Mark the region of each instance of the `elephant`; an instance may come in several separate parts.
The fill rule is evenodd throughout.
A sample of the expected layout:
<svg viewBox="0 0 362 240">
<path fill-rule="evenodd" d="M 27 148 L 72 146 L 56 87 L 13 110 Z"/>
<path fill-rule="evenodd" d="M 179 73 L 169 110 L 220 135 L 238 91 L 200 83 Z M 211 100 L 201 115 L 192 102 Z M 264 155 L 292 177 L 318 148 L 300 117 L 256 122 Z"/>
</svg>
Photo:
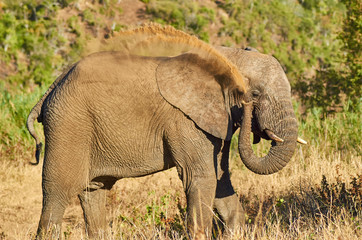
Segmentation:
<svg viewBox="0 0 362 240">
<path fill-rule="evenodd" d="M 78 196 L 83 210 L 87 236 L 93 237 L 104 233 L 107 225 L 105 214 L 105 194 L 119 179 L 144 176 L 175 167 L 182 182 L 187 201 L 187 229 L 191 237 L 201 233 L 210 236 L 214 208 L 229 229 L 240 227 L 244 220 L 242 207 L 230 181 L 229 162 L 230 141 L 235 131 L 240 128 L 238 147 L 241 159 L 247 168 L 258 174 L 271 174 L 280 170 L 290 161 L 297 144 L 297 122 L 291 100 L 291 87 L 281 65 L 274 57 L 254 51 L 223 47 L 213 47 L 200 41 L 195 44 L 195 38 L 187 42 L 200 50 L 169 57 L 142 56 L 126 54 L 121 51 L 107 51 L 94 53 L 71 65 L 58 77 L 31 111 L 27 121 L 28 130 L 36 142 L 36 159 L 39 164 L 39 155 L 42 145 L 34 129 L 35 120 L 43 124 L 45 143 L 42 178 L 43 201 L 37 236 L 42 237 L 49 231 L 56 237 L 60 236 L 62 218 L 67 205 L 73 196 Z M 257 157 L 251 148 L 250 135 L 252 131 L 255 144 L 262 138 L 272 140 L 272 145 L 267 156 Z"/>
</svg>

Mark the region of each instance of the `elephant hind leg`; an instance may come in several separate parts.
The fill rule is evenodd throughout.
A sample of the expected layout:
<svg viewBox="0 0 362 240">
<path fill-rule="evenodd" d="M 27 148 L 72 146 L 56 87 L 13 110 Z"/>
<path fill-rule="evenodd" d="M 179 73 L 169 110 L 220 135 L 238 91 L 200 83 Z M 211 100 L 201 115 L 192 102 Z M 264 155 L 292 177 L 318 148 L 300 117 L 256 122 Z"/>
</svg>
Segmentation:
<svg viewBox="0 0 362 240">
<path fill-rule="evenodd" d="M 81 206 L 83 210 L 84 217 L 86 228 L 86 234 L 91 237 L 96 237 L 105 238 L 105 230 L 107 225 L 106 218 L 106 189 L 100 188 L 101 189 L 87 191 L 87 190 L 82 191 L 78 196 L 80 200 Z"/>
<path fill-rule="evenodd" d="M 69 199 L 59 195 L 54 193 L 56 192 L 48 187 L 46 191 L 48 192 L 43 197 L 43 206 L 41 216 L 38 227 L 37 234 L 37 239 L 57 239 L 61 238 L 61 229 L 62 221 L 65 209 L 69 202 Z"/>
<path fill-rule="evenodd" d="M 89 237 L 98 239 L 107 239 L 106 229 L 107 225 L 106 216 L 106 196 L 107 190 L 111 189 L 117 180 L 118 179 L 113 177 L 107 176 L 100 176 L 93 179 L 82 192 L 78 195 L 81 205 L 83 212 L 86 228 L 86 233 Z"/>
<path fill-rule="evenodd" d="M 73 197 L 77 196 L 77 192 L 79 192 L 80 187 L 77 183 L 75 186 L 70 186 L 66 184 L 61 184 L 65 181 L 59 180 L 52 182 L 48 182 L 43 176 L 43 203 L 42 210 L 37 232 L 37 239 L 61 239 L 61 229 L 64 212 L 70 201 Z"/>
<path fill-rule="evenodd" d="M 49 239 L 59 239 L 61 232 L 61 225 L 63 218 L 64 212 L 71 199 L 77 196 L 86 186 L 88 180 L 89 162 L 89 154 L 86 148 L 80 144 L 67 144 L 66 140 L 53 139 L 50 141 L 46 142 L 42 178 L 43 202 L 42 211 L 38 227 L 38 238 L 43 239 L 39 236 L 44 236 L 46 233 L 56 237 Z"/>
</svg>

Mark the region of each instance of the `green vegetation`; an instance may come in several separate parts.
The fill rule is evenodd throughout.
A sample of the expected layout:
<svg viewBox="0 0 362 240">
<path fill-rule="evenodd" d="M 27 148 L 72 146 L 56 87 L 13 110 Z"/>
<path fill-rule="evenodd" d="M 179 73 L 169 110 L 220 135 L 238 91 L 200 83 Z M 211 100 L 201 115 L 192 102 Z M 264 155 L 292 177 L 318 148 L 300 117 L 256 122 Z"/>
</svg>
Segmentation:
<svg viewBox="0 0 362 240">
<path fill-rule="evenodd" d="M 314 66 L 318 66 L 318 62 L 329 62 L 334 53 L 338 50 L 339 44 L 334 35 L 342 18 L 344 6 L 336 1 L 318 1 L 311 5 L 307 5 L 307 1 L 302 1 L 302 4 L 296 1 L 283 0 L 263 1 L 253 1 L 246 0 L 242 1 L 226 1 L 220 6 L 228 13 L 228 17 L 223 19 L 224 26 L 220 30 L 219 35 L 228 35 L 232 37 L 236 43 L 242 43 L 256 48 L 265 53 L 273 54 L 284 66 L 287 74 L 293 84 L 310 69 Z"/>
<path fill-rule="evenodd" d="M 76 7 L 73 3 L 79 1 L 63 0 L 28 0 L 24 1 L 16 0 L 5 0 L 0 2 L 0 46 L 2 50 L 0 53 L 0 62 L 4 68 L 0 73 L 6 76 L 7 82 L 16 84 L 19 86 L 26 87 L 34 85 L 50 84 L 54 79 L 55 74 L 67 65 L 79 59 L 83 47 L 85 43 L 86 27 L 92 27 L 96 28 L 105 26 L 99 16 L 115 16 L 115 11 L 122 12 L 121 8 L 117 7 L 111 8 L 110 5 L 118 1 L 99 1 L 100 5 L 95 8 L 86 8 L 77 15 L 72 15 L 65 19 L 58 15 L 61 9 L 71 6 Z"/>
<path fill-rule="evenodd" d="M 187 1 L 182 0 L 172 1 L 163 0 L 159 1 L 151 0 L 145 0 L 143 1 L 148 4 L 146 10 L 148 14 L 152 15 L 152 20 L 159 23 L 163 24 L 167 24 L 171 25 L 176 28 L 179 29 L 196 34 L 199 38 L 207 42 L 209 41 L 209 36 L 207 27 L 215 20 L 215 10 L 202 5 L 198 1 L 186 0 Z"/>
<path fill-rule="evenodd" d="M 323 114 L 340 109 L 344 104 L 348 103 L 351 110 L 360 108 L 362 84 L 362 70 L 361 45 L 361 31 L 362 29 L 361 6 L 359 1 L 347 0 L 343 0 L 342 2 L 348 6 L 346 15 L 343 21 L 342 29 L 339 30 L 336 39 L 340 41 L 342 45 L 335 55 L 328 61 L 323 62 L 319 67 L 315 76 L 311 78 L 306 78 L 297 83 L 296 86 L 301 96 L 304 103 L 312 107 L 317 106 L 322 107 Z"/>
<path fill-rule="evenodd" d="M 43 87 L 41 88 L 36 88 L 35 92 L 29 93 L 20 93 L 14 94 L 7 90 L 4 83 L 0 81 L 0 113 L 1 111 L 0 120 L 0 158 L 3 153 L 7 159 L 15 160 L 15 153 L 24 151 L 24 149 L 31 149 L 33 146 L 32 138 L 30 136 L 27 130 L 25 123 L 30 110 L 33 106 L 38 100 L 43 92 L 47 89 Z"/>
<path fill-rule="evenodd" d="M 339 112 L 321 119 L 323 109 L 317 107 L 309 109 L 305 115 L 300 116 L 299 127 L 300 134 L 305 136 L 306 139 L 310 139 L 310 144 L 319 147 L 321 151 L 325 152 L 327 155 L 333 152 L 339 152 L 343 154 L 346 161 L 348 161 L 350 155 L 356 155 L 361 156 L 362 154 L 361 138 L 362 128 L 362 108 L 361 103 L 353 109 L 351 100 L 344 105 L 343 110 Z"/>
<path fill-rule="evenodd" d="M 30 110 L 64 67 L 80 58 L 85 42 L 87 33 L 85 28 L 89 26 L 96 28 L 104 25 L 100 19 L 94 15 L 101 11 L 106 15 L 115 11 L 122 12 L 120 7 L 109 7 L 117 1 L 100 1 L 99 10 L 92 10 L 86 9 L 77 15 L 72 15 L 64 19 L 57 15 L 62 8 L 71 6 L 76 1 L 54 0 L 31 0 L 21 1 L 6 0 L 0 2 L 0 78 L 6 78 L 0 82 L 0 108 L 1 112 L 0 121 L 0 151 L 11 159 L 14 152 L 25 146 L 31 146 L 32 142 L 26 128 L 25 123 Z"/>
<path fill-rule="evenodd" d="M 7 78 L 9 82 L 15 82 L 22 85 L 36 84 L 40 85 L 44 83 L 49 84 L 53 75 L 54 70 L 58 69 L 65 64 L 63 59 L 59 56 L 59 47 L 65 44 L 66 39 L 58 34 L 61 30 L 53 19 L 58 8 L 53 2 L 48 0 L 40 4 L 35 1 L 5 1 L 5 7 L 1 10 L 0 21 L 0 47 L 4 50 L 0 52 L 1 59 L 5 64 L 9 64 L 16 68 L 16 73 L 11 75 Z"/>
</svg>

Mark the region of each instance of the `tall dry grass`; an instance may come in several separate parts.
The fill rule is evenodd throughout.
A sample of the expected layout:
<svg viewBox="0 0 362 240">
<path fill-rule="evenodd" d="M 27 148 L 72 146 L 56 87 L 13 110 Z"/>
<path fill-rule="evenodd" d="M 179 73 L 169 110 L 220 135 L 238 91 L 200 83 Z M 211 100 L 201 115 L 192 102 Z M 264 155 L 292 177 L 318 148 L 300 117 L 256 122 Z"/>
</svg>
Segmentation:
<svg viewBox="0 0 362 240">
<path fill-rule="evenodd" d="M 349 163 L 345 162 L 338 153 L 330 154 L 328 158 L 314 146 L 299 147 L 295 156 L 287 167 L 280 172 L 269 176 L 259 176 L 241 167 L 240 159 L 232 159 L 232 181 L 243 205 L 247 216 L 246 226 L 230 235 L 228 239 L 360 239 L 362 235 L 361 228 L 361 174 L 353 186 L 352 179 L 361 173 L 362 165 L 360 157 L 352 156 Z M 185 239 L 184 209 L 186 205 L 181 183 L 177 177 L 176 171 L 172 169 L 155 175 L 134 179 L 121 179 L 109 193 L 107 204 L 110 236 L 104 239 Z M 6 161 L 1 161 L 0 170 L 1 181 L 0 190 L 1 195 L 0 200 L 1 209 L 0 220 L 0 239 L 31 239 L 35 232 L 41 209 L 41 168 L 32 166 L 21 161 L 17 163 Z M 75 198 L 68 208 L 64 218 L 63 232 L 66 239 L 85 239 L 84 226 L 80 206 Z M 31 159 L 28 152 L 25 160 Z M 326 179 L 322 185 L 323 174 Z M 219 235 L 218 239 L 225 239 Z"/>
</svg>

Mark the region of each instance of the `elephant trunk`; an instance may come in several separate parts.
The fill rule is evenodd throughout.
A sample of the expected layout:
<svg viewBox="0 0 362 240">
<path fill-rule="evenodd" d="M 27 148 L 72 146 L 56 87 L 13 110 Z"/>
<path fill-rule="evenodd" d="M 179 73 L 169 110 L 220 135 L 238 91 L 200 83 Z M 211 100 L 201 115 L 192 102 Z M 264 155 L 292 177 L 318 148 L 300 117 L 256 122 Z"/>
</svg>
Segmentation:
<svg viewBox="0 0 362 240">
<path fill-rule="evenodd" d="M 251 125 L 253 107 L 251 102 L 243 105 L 244 113 L 244 118 L 240 130 L 238 148 L 239 146 L 239 153 L 242 160 L 246 167 L 255 173 L 265 175 L 274 173 L 282 169 L 290 160 L 295 150 L 297 142 L 297 123 L 294 115 L 288 114 L 284 115 L 284 119 L 280 121 L 276 130 L 276 136 L 280 136 L 283 141 L 277 141 L 273 140 L 272 145 L 267 155 L 263 157 L 257 157 L 253 152 L 250 141 Z"/>
</svg>

